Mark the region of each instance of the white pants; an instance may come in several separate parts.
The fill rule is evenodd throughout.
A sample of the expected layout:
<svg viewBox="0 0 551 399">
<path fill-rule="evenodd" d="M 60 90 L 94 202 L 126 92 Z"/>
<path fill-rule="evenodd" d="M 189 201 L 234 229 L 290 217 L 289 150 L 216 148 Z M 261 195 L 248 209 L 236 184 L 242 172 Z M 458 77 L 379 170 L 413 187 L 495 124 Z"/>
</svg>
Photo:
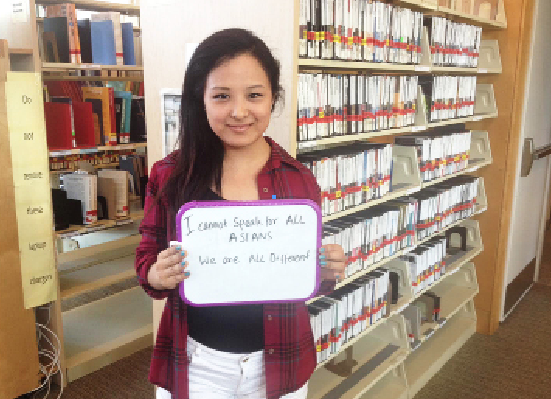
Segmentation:
<svg viewBox="0 0 551 399">
<path fill-rule="evenodd" d="M 218 351 L 203 345 L 188 337 L 187 344 L 187 352 L 190 359 L 189 369 L 189 399 L 266 399 L 266 384 L 264 362 L 264 351 L 259 351 L 248 354 L 236 354 Z M 285 395 L 281 399 L 305 399 L 307 395 L 307 383 L 295 392 Z M 171 393 L 159 387 L 156 394 L 156 399 L 171 399 Z"/>
</svg>

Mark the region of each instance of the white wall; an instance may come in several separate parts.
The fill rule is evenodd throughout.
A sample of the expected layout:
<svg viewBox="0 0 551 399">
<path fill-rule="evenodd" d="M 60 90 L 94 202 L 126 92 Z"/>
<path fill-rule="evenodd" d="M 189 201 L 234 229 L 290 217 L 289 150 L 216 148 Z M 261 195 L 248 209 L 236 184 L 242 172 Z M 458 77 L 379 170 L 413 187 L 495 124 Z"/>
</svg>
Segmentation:
<svg viewBox="0 0 551 399">
<path fill-rule="evenodd" d="M 185 71 L 185 44 L 190 43 L 198 43 L 214 32 L 224 28 L 239 27 L 250 29 L 265 41 L 281 64 L 282 74 L 282 84 L 285 90 L 285 108 L 280 112 L 276 112 L 268 129 L 267 133 L 285 148 L 289 149 L 292 82 L 295 73 L 293 65 L 294 56 L 293 43 L 295 29 L 293 19 L 295 4 L 294 0 L 203 0 L 199 2 L 175 0 L 141 0 L 141 12 L 142 40 L 145 74 L 146 106 L 148 137 L 148 149 L 150 164 L 161 157 L 161 141 L 160 90 L 164 88 L 181 88 Z"/>
<path fill-rule="evenodd" d="M 525 92 L 525 99 L 517 169 L 517 178 L 515 186 L 511 229 L 509 237 L 508 254 L 504 285 L 508 285 L 524 268 L 537 255 L 541 220 L 545 217 L 542 212 L 546 203 L 546 185 L 549 181 L 548 168 L 548 160 L 544 159 L 534 162 L 530 175 L 526 177 L 520 177 L 520 167 L 522 156 L 522 148 L 525 138 L 533 138 L 535 148 L 551 143 L 551 80 L 549 73 L 551 62 L 551 43 L 549 39 L 551 35 L 551 0 L 536 0 L 531 51 L 531 58 L 527 78 Z"/>
</svg>

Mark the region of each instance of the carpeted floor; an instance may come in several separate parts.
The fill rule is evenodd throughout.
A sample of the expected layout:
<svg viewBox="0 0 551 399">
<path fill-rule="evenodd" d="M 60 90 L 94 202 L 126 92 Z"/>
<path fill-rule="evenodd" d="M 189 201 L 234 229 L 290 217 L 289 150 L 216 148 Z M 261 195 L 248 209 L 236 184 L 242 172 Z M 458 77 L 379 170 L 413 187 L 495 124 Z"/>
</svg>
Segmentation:
<svg viewBox="0 0 551 399">
<path fill-rule="evenodd" d="M 493 336 L 474 335 L 418 394 L 415 399 L 551 399 L 551 287 L 537 284 Z M 147 378 L 151 349 L 146 349 L 70 384 L 62 395 L 62 399 L 153 399 L 153 387 L 148 383 Z M 52 392 L 48 398 L 57 398 Z"/>
<path fill-rule="evenodd" d="M 416 395 L 416 399 L 551 399 L 551 287 L 536 284 L 493 336 L 476 335 L 471 338 L 423 389 Z"/>
</svg>

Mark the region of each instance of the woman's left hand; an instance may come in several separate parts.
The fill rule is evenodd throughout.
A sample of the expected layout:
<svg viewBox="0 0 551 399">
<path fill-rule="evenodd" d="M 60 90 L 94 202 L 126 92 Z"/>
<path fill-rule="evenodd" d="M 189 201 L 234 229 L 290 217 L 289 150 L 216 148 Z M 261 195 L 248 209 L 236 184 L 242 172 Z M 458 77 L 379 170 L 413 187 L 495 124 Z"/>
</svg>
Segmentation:
<svg viewBox="0 0 551 399">
<path fill-rule="evenodd" d="M 343 249 L 340 245 L 334 244 L 328 244 L 321 247 L 319 251 L 319 257 L 321 269 L 321 278 L 327 280 L 341 280 L 344 278 L 344 274 L 346 263 L 346 257 Z"/>
</svg>

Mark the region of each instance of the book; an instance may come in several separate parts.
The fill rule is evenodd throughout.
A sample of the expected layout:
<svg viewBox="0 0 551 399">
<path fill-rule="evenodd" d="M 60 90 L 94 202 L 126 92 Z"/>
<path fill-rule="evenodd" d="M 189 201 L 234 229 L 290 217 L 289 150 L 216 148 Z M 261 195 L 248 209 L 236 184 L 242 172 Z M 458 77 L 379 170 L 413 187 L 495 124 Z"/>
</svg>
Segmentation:
<svg viewBox="0 0 551 399">
<path fill-rule="evenodd" d="M 80 42 L 81 52 L 81 63 L 93 63 L 92 48 L 91 23 L 89 19 L 77 20 L 79 38 Z"/>
<path fill-rule="evenodd" d="M 91 15 L 92 22 L 104 22 L 111 21 L 113 29 L 113 38 L 115 50 L 116 57 L 116 61 L 114 65 L 124 65 L 124 59 L 123 42 L 121 26 L 120 19 L 120 12 L 98 12 Z"/>
<path fill-rule="evenodd" d="M 146 131 L 145 116 L 145 103 L 143 97 L 138 97 L 134 96 L 132 99 L 131 104 L 130 134 L 130 142 L 134 143 L 147 141 Z"/>
<path fill-rule="evenodd" d="M 49 102 L 45 102 L 44 107 L 46 130 L 47 140 L 47 144 L 50 151 L 55 150 L 63 150 L 73 148 L 73 141 L 71 117 L 71 106 L 65 103 Z"/>
<path fill-rule="evenodd" d="M 64 63 L 70 63 L 71 61 L 68 26 L 67 17 L 45 17 L 44 20 L 44 33 L 52 32 L 55 36 L 57 51 L 59 62 Z"/>
<path fill-rule="evenodd" d="M 111 87 L 107 87 L 109 98 L 110 122 L 111 133 L 110 131 L 109 145 L 115 145 L 119 143 L 118 138 L 116 127 L 116 117 L 115 112 L 116 114 L 115 106 L 114 89 Z"/>
<path fill-rule="evenodd" d="M 93 109 L 92 103 L 88 102 L 73 102 L 72 106 L 73 110 L 75 125 L 75 132 L 76 146 L 79 148 L 93 147 L 97 145 L 94 128 Z"/>
<path fill-rule="evenodd" d="M 97 175 L 75 173 L 71 174 L 63 175 L 63 188 L 67 193 L 67 198 L 81 201 L 84 224 L 92 224 L 97 222 Z"/>
<path fill-rule="evenodd" d="M 124 65 L 136 65 L 136 62 L 134 50 L 134 29 L 132 23 L 121 23 L 121 30 L 123 50 L 123 57 Z"/>
<path fill-rule="evenodd" d="M 124 122 L 123 115 L 123 100 L 124 99 L 115 97 L 114 101 L 115 105 L 116 128 L 117 137 L 117 141 L 121 144 L 121 135 L 122 123 Z"/>
<path fill-rule="evenodd" d="M 101 187 L 103 195 L 108 199 L 108 204 L 112 201 L 114 196 L 115 204 L 115 209 L 112 208 L 108 205 L 110 219 L 114 218 L 125 217 L 129 215 L 128 181 L 128 172 L 123 170 L 105 170 L 98 170 L 98 179 L 103 179 L 111 180 L 114 184 L 114 191 L 109 189 L 109 185 L 103 185 L 104 181 L 100 182 L 103 186 Z M 98 190 L 100 189 L 99 180 L 98 182 Z"/>
<path fill-rule="evenodd" d="M 111 125 L 111 112 L 110 103 L 109 88 L 103 87 L 82 87 L 82 92 L 84 101 L 93 100 L 101 100 L 101 112 L 102 114 L 100 119 L 102 124 L 102 136 L 101 141 L 102 145 L 108 145 L 114 141 L 116 141 L 116 132 L 113 136 Z M 97 106 L 94 107 L 94 112 L 100 114 L 96 112 Z"/>
<path fill-rule="evenodd" d="M 71 128 L 72 146 L 73 148 L 77 148 L 76 147 L 75 128 L 74 115 L 72 104 L 72 100 L 68 97 L 67 97 L 50 96 L 50 100 L 51 102 L 55 102 L 67 104 L 70 106 L 71 118 Z"/>
<path fill-rule="evenodd" d="M 132 94 L 128 91 L 115 91 L 115 99 L 119 98 L 122 100 L 121 113 L 121 118 L 120 139 L 120 143 L 130 143 L 131 112 L 132 110 Z"/>
<path fill-rule="evenodd" d="M 105 65 L 117 65 L 117 60 L 115 46 L 115 35 L 112 21 L 108 20 L 106 21 L 91 21 L 91 36 L 92 58 L 93 63 Z"/>
<path fill-rule="evenodd" d="M 94 137 L 95 145 L 99 146 L 101 145 L 105 145 L 104 137 L 103 110 L 103 103 L 101 99 L 87 98 L 85 102 L 92 104 L 93 120 Z"/>
<path fill-rule="evenodd" d="M 53 17 L 66 17 L 66 26 L 69 50 L 69 62 L 74 63 L 81 63 L 81 52 L 78 28 L 77 27 L 77 22 L 75 5 L 70 3 L 66 3 L 62 4 L 50 5 L 46 6 L 46 15 L 48 18 Z"/>
</svg>

